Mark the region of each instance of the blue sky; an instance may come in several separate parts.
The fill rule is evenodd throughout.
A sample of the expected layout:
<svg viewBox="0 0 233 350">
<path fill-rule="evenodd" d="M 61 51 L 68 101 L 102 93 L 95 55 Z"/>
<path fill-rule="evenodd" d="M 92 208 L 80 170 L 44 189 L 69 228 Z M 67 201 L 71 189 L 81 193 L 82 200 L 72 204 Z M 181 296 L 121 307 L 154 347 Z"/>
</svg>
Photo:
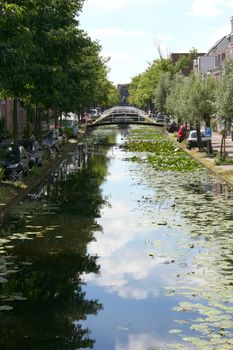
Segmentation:
<svg viewBox="0 0 233 350">
<path fill-rule="evenodd" d="M 86 0 L 81 14 L 79 19 L 81 28 L 85 30 L 93 40 L 98 40 L 102 47 L 102 57 L 112 57 L 108 65 L 110 69 L 109 78 L 114 84 L 123 83 L 129 83 L 132 77 L 144 71 L 153 60 L 159 57 L 157 47 L 159 45 L 161 49 L 163 56 L 166 57 L 172 52 L 188 52 L 192 47 L 196 48 L 199 52 L 206 52 L 218 39 L 231 32 L 230 16 L 233 16 L 233 0 Z"/>
</svg>

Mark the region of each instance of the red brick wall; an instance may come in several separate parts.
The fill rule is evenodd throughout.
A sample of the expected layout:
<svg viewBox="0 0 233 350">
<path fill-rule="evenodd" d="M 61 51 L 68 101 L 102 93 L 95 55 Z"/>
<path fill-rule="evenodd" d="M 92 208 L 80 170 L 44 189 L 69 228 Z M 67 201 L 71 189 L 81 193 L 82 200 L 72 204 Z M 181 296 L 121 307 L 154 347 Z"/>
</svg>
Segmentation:
<svg viewBox="0 0 233 350">
<path fill-rule="evenodd" d="M 10 132 L 12 132 L 12 128 L 13 112 L 13 101 L 9 99 L 5 100 L 2 100 L 1 103 L 0 107 L 1 109 L 1 115 L 4 120 L 5 120 L 7 128 Z M 17 109 L 18 115 L 18 126 L 19 134 L 22 135 L 23 133 L 23 131 L 26 127 L 26 113 L 25 109 L 21 106 L 19 102 L 18 103 L 18 111 Z"/>
</svg>

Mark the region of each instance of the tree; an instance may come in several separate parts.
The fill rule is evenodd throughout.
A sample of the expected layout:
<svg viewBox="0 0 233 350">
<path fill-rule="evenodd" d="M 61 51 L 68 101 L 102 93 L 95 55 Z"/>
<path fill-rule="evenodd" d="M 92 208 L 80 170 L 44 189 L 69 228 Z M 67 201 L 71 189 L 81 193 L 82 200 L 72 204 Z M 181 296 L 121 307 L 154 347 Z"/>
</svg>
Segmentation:
<svg viewBox="0 0 233 350">
<path fill-rule="evenodd" d="M 36 130 L 41 127 L 41 115 L 48 110 L 53 109 L 56 127 L 58 116 L 62 112 L 81 112 L 92 105 L 98 103 L 108 103 L 108 93 L 115 91 L 107 78 L 107 61 L 100 56 L 101 47 L 98 42 L 93 42 L 84 31 L 79 28 L 78 14 L 83 4 L 84 0 L 49 0 L 45 2 L 41 0 L 28 0 L 17 6 L 7 1 L 0 8 L 7 15 L 0 19 L 1 52 L 0 63 L 0 90 L 6 96 L 15 99 L 14 107 L 19 99 L 28 111 L 28 126 L 31 118 L 30 116 L 32 109 L 36 110 Z M 14 140 L 17 141 L 17 111 L 15 107 L 14 112 Z"/>
<path fill-rule="evenodd" d="M 146 71 L 133 78 L 130 84 L 129 89 L 129 102 L 141 108 L 146 108 L 150 106 L 153 102 L 154 98 L 154 92 L 155 90 L 161 75 L 164 72 L 169 72 L 172 68 L 172 62 L 168 59 L 162 59 L 160 60 L 156 60 L 150 64 Z"/>
<path fill-rule="evenodd" d="M 213 102 L 214 104 L 215 79 L 211 76 L 203 76 L 194 74 L 189 77 L 187 87 L 187 109 L 189 117 L 190 122 L 193 123 L 197 131 L 197 137 L 199 150 L 202 148 L 201 143 L 201 135 L 200 131 L 201 127 L 201 122 L 205 121 L 207 126 L 210 126 L 210 118 L 213 113 L 214 109 Z M 211 145 L 210 150 L 211 152 Z"/>
<path fill-rule="evenodd" d="M 184 121 L 188 121 L 194 126 L 197 131 L 198 146 L 201 150 L 201 135 L 200 131 L 202 122 L 205 120 L 206 126 L 210 126 L 210 118 L 214 111 L 214 102 L 215 94 L 214 94 L 216 83 L 215 79 L 211 76 L 204 76 L 193 74 L 188 77 L 182 77 L 178 75 L 174 81 L 172 86 L 170 95 L 167 100 L 167 106 L 171 112 L 180 117 Z M 211 151 L 211 144 L 210 149 Z"/>
<path fill-rule="evenodd" d="M 218 82 L 217 88 L 215 92 L 215 101 L 214 106 L 215 104 L 217 114 L 219 117 L 223 125 L 222 138 L 220 154 L 221 157 L 224 158 L 226 157 L 225 144 L 226 133 L 229 126 L 233 121 L 233 107 L 232 103 L 233 97 L 233 63 L 232 59 L 227 59 L 224 64 L 223 67 L 221 79 Z"/>
<path fill-rule="evenodd" d="M 159 111 L 164 112 L 166 113 L 167 111 L 166 105 L 167 97 L 169 96 L 172 85 L 172 76 L 170 72 L 164 72 L 166 73 L 162 73 L 157 85 L 157 86 L 154 92 L 154 103 Z"/>
<path fill-rule="evenodd" d="M 186 101 L 187 94 L 186 96 L 186 88 L 187 78 L 186 78 L 182 75 L 178 73 L 173 77 L 171 81 L 170 92 L 167 97 L 166 100 L 166 110 L 167 110 L 173 115 L 177 117 L 178 121 L 185 121 L 183 120 L 186 119 L 187 112 Z"/>
<path fill-rule="evenodd" d="M 26 67 L 26 63 L 29 59 L 29 55 L 32 44 L 32 38 L 31 33 L 25 21 L 27 11 L 26 10 L 27 5 L 29 6 L 30 1 L 25 1 L 24 6 L 5 1 L 0 4 L 0 38 L 1 36 L 0 45 L 0 49 L 1 53 L 0 58 L 0 90 L 4 96 L 10 97 L 14 100 L 13 107 L 13 137 L 16 142 L 18 136 L 17 117 L 17 100 L 23 96 L 24 85 L 27 74 Z"/>
</svg>

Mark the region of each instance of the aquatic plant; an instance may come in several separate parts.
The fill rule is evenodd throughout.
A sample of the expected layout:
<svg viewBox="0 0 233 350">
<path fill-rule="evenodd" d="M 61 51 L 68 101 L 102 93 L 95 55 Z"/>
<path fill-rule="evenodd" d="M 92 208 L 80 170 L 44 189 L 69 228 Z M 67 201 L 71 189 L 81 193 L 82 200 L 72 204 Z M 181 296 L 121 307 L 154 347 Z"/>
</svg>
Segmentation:
<svg viewBox="0 0 233 350">
<path fill-rule="evenodd" d="M 167 135 L 163 133 L 157 131 L 153 128 L 139 128 L 131 131 L 129 135 L 129 139 L 124 145 L 125 149 L 131 152 L 147 152 L 147 160 L 156 170 L 171 171 L 192 171 L 199 170 L 201 167 L 200 163 L 190 157 L 187 153 L 182 150 L 178 148 L 176 142 Z M 135 155 L 132 160 L 135 161 Z"/>
</svg>

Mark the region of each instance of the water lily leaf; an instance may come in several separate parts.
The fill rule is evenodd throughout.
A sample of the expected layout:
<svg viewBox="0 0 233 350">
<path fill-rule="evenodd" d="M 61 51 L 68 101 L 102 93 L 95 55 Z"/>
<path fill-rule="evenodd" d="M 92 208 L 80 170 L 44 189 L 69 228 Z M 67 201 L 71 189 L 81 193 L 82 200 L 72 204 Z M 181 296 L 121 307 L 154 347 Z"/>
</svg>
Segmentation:
<svg viewBox="0 0 233 350">
<path fill-rule="evenodd" d="M 201 349 L 205 350 L 203 349 L 208 349 L 208 341 L 203 340 L 197 337 L 186 337 L 182 338 L 184 341 L 189 342 L 199 347 L 198 349 L 203 350 Z"/>
<path fill-rule="evenodd" d="M 0 307 L 0 311 L 9 311 L 13 309 L 13 307 L 8 305 L 3 305 L 1 306 Z"/>
<path fill-rule="evenodd" d="M 182 333 L 182 330 L 178 329 L 173 329 L 169 330 L 170 335 L 171 334 L 175 334 Z"/>
</svg>

